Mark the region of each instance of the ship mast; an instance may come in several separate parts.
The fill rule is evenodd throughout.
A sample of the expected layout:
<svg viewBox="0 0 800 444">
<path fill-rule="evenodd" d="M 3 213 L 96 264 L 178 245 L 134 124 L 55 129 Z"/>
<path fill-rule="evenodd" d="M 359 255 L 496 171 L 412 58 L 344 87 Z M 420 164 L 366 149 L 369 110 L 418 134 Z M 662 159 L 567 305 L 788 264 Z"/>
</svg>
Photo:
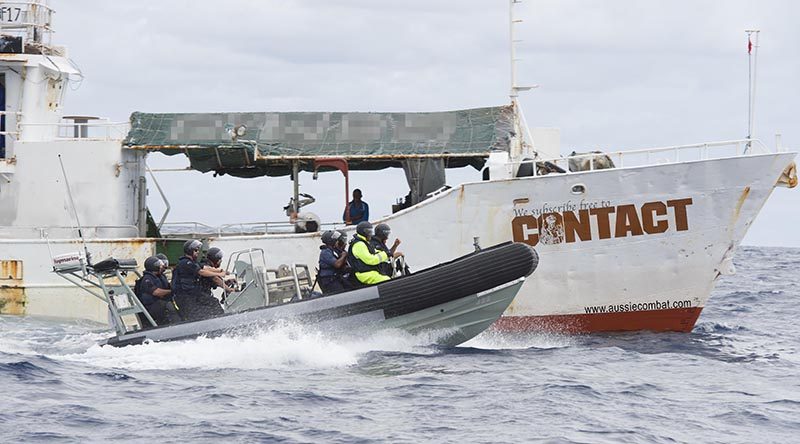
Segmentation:
<svg viewBox="0 0 800 444">
<path fill-rule="evenodd" d="M 757 56 L 759 45 L 759 38 L 760 30 L 750 29 L 752 30 L 745 30 L 748 40 L 748 131 L 747 136 L 748 142 L 747 147 L 749 150 L 753 136 L 754 124 L 755 100 L 756 88 Z"/>
<path fill-rule="evenodd" d="M 515 19 L 514 6 L 516 4 L 522 3 L 522 0 L 509 0 L 509 35 L 510 57 L 510 74 L 511 78 L 510 97 L 515 106 L 517 105 L 517 99 L 519 91 L 526 91 L 538 87 L 538 85 L 530 86 L 521 86 L 517 85 L 516 67 L 516 63 L 519 59 L 516 58 L 516 44 L 522 41 L 515 38 L 515 24 L 520 23 L 524 20 L 520 19 Z"/>
<path fill-rule="evenodd" d="M 538 87 L 538 85 L 528 86 L 521 86 L 517 84 L 516 62 L 520 59 L 516 59 L 516 44 L 522 41 L 516 38 L 515 33 L 515 25 L 522 22 L 524 20 L 515 18 L 515 4 L 520 4 L 523 0 L 509 0 L 509 27 L 510 83 L 510 91 L 509 95 L 515 115 L 520 117 L 515 120 L 515 133 L 519 136 L 515 139 L 520 146 L 516 154 L 521 154 L 526 141 L 529 147 L 533 146 L 533 142 L 523 113 L 518 101 L 519 92 L 526 91 Z M 514 150 L 509 147 L 513 156 Z"/>
</svg>

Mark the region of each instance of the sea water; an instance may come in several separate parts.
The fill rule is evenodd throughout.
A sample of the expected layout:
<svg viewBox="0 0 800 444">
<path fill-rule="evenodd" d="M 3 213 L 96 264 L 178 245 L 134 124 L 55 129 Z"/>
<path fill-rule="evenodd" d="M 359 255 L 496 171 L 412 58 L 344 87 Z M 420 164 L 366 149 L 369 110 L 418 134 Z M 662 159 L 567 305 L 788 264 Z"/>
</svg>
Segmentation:
<svg viewBox="0 0 800 444">
<path fill-rule="evenodd" d="M 428 345 L 432 339 L 391 330 L 359 339 L 333 339 L 288 323 L 248 337 L 226 337 L 118 348 L 100 347 L 95 343 L 108 335 L 95 324 L 57 322 L 16 317 L 0 317 L 0 440 L 4 442 L 348 442 L 647 442 L 787 443 L 800 441 L 800 289 L 800 249 L 742 248 L 736 259 L 737 275 L 722 278 L 692 333 L 626 333 L 571 336 L 542 334 L 499 335 L 486 333 L 459 347 L 441 348 Z"/>
</svg>

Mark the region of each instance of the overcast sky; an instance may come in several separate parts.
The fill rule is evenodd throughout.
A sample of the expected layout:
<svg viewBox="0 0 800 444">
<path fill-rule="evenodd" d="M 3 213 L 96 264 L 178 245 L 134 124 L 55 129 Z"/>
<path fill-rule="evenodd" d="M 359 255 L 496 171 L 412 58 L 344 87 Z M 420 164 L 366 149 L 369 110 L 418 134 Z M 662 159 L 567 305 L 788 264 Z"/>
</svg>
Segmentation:
<svg viewBox="0 0 800 444">
<path fill-rule="evenodd" d="M 133 111 L 158 112 L 273 111 L 435 111 L 508 104 L 508 3 L 503 0 L 304 1 L 186 1 L 148 0 L 124 1 L 52 0 L 56 12 L 54 42 L 66 45 L 86 77 L 77 90 L 69 91 L 65 113 L 97 115 L 124 122 Z M 562 152 L 593 149 L 618 150 L 743 138 L 747 130 L 747 58 L 745 29 L 761 28 L 755 134 L 773 147 L 775 133 L 783 134 L 784 145 L 800 148 L 800 125 L 797 118 L 800 101 L 800 3 L 791 1 L 620 1 L 527 0 L 516 8 L 524 22 L 518 27 L 519 84 L 539 84 L 541 88 L 523 95 L 522 102 L 529 125 L 561 128 Z M 212 224 L 264 220 L 283 220 L 282 209 L 292 192 L 288 178 L 237 179 L 192 173 L 160 173 L 172 206 L 171 221 L 196 220 Z M 800 246 L 800 190 L 777 189 L 746 237 L 747 244 Z M 402 170 L 388 170 L 384 174 L 353 173 L 353 186 L 361 187 L 375 217 L 389 212 L 394 199 L 408 193 Z M 318 197 L 311 209 L 327 220 L 341 217 L 343 178 L 331 172 L 312 182 L 310 175 L 301 175 L 302 190 Z M 478 177 L 474 170 L 448 171 L 449 184 Z M 175 161 L 156 154 L 149 159 L 151 166 L 175 165 Z M 163 208 L 152 191 L 149 202 L 158 219 Z"/>
</svg>

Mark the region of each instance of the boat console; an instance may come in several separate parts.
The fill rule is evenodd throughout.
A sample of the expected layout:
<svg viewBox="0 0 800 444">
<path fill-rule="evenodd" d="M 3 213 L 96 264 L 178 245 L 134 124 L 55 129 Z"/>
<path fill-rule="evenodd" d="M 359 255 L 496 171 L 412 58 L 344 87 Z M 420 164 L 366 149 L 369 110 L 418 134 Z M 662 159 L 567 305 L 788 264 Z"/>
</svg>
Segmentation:
<svg viewBox="0 0 800 444">
<path fill-rule="evenodd" d="M 129 279 L 140 279 L 143 275 L 137 270 L 138 264 L 135 259 L 119 259 L 111 257 L 96 263 L 91 262 L 90 255 L 77 252 L 52 257 L 53 271 L 63 278 L 101 300 L 108 305 L 111 325 L 119 335 L 143 329 L 143 323 L 158 326 L 146 310 L 133 290 L 134 285 Z M 258 247 L 231 253 L 225 269 L 229 274 L 224 280 L 235 291 L 223 296 L 221 303 L 226 313 L 233 313 L 305 299 L 313 296 L 313 285 L 309 268 L 304 264 L 282 265 L 273 269 L 267 268 L 264 250 Z"/>
</svg>

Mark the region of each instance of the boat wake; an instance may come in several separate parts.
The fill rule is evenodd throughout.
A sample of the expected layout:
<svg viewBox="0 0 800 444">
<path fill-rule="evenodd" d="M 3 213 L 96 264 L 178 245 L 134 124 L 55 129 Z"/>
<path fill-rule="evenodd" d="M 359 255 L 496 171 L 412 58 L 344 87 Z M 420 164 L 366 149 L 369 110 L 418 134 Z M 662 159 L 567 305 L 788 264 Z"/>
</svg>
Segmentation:
<svg viewBox="0 0 800 444">
<path fill-rule="evenodd" d="M 148 370 L 197 369 L 238 369 L 327 368 L 357 365 L 364 355 L 371 352 L 392 352 L 422 354 L 435 353 L 437 349 L 431 345 L 453 332 L 447 331 L 428 332 L 416 335 L 400 330 L 379 330 L 367 336 L 353 337 L 315 330 L 307 326 L 286 322 L 252 331 L 248 335 L 222 336 L 213 338 L 203 337 L 183 341 L 152 343 L 120 348 L 99 346 L 98 342 L 108 336 L 107 331 L 87 331 L 86 326 L 36 322 L 20 322 L 6 318 L 0 349 L 1 354 L 42 357 L 68 364 L 79 364 L 102 369 Z"/>
<path fill-rule="evenodd" d="M 171 342 L 151 343 L 121 348 L 93 346 L 84 352 L 62 356 L 65 360 L 78 361 L 104 368 L 115 368 L 143 370 L 202 369 L 260 369 L 345 367 L 357 364 L 360 357 L 371 351 L 420 352 L 433 342 L 429 335 L 416 336 L 400 331 L 389 330 L 378 332 L 366 338 L 347 338 L 331 336 L 323 332 L 311 330 L 301 325 L 286 323 L 243 336 L 200 337 L 192 340 Z"/>
</svg>

